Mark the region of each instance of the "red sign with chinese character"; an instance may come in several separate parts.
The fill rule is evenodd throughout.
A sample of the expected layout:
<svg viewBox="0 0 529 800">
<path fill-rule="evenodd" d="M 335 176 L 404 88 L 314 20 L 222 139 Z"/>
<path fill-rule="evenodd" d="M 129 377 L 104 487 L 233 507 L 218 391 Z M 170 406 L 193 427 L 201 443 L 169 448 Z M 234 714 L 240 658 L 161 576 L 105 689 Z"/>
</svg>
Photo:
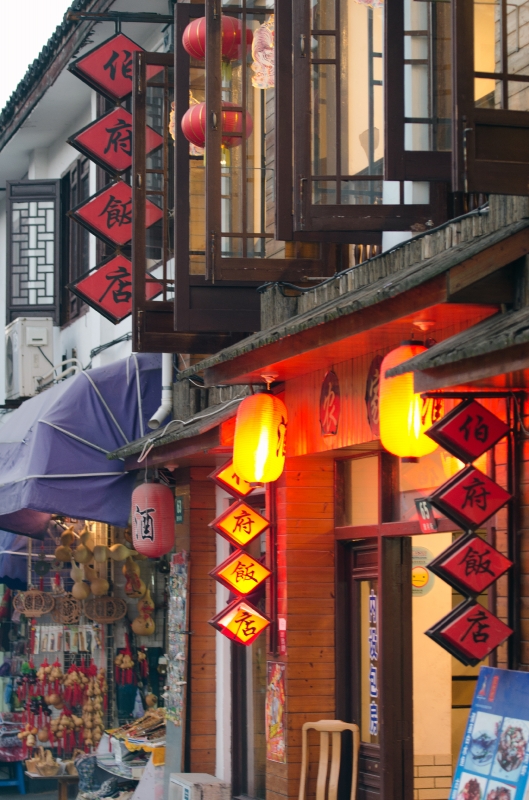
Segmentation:
<svg viewBox="0 0 529 800">
<path fill-rule="evenodd" d="M 255 487 L 251 484 L 238 476 L 233 467 L 233 461 L 231 458 L 229 461 L 218 468 L 209 476 L 215 483 L 234 497 L 239 498 L 243 498 L 249 495 Z"/>
<path fill-rule="evenodd" d="M 513 563 L 480 537 L 474 534 L 470 533 L 461 537 L 429 564 L 428 569 L 433 572 L 463 594 L 478 595 L 486 589 L 496 580 L 508 570 Z"/>
<path fill-rule="evenodd" d="M 68 143 L 109 172 L 120 174 L 132 166 L 132 129 L 133 123 L 132 116 L 126 109 L 119 107 L 112 110 L 107 114 L 82 129 L 68 139 Z M 148 154 L 163 144 L 163 137 L 151 128 L 146 127 L 146 153 Z"/>
<path fill-rule="evenodd" d="M 439 488 L 428 499 L 434 506 L 464 529 L 477 529 L 488 519 L 496 513 L 511 498 L 510 494 L 480 471 L 470 466 L 457 474 Z"/>
<path fill-rule="evenodd" d="M 435 517 L 433 508 L 430 502 L 424 498 L 417 498 L 415 501 L 421 533 L 430 533 L 436 531 L 438 527 L 437 519 Z"/>
<path fill-rule="evenodd" d="M 272 573 L 265 565 L 242 550 L 238 550 L 222 563 L 209 573 L 213 577 L 232 592 L 241 596 L 247 596 L 254 592 Z"/>
<path fill-rule="evenodd" d="M 122 181 L 117 181 L 99 192 L 72 210 L 70 214 L 74 219 L 84 225 L 89 231 L 115 245 L 122 246 L 128 243 L 132 237 L 132 190 L 130 186 Z M 146 199 L 146 227 L 149 227 L 161 219 L 163 215 L 162 210 Z"/>
<path fill-rule="evenodd" d="M 474 600 L 467 600 L 456 608 L 426 633 L 439 644 L 445 648 L 466 665 L 474 666 L 484 659 L 510 636 L 513 631 L 498 618 Z"/>
<path fill-rule="evenodd" d="M 68 69 L 78 77 L 93 88 L 115 101 L 120 101 L 132 92 L 133 54 L 144 49 L 123 34 L 119 33 L 94 48 L 71 64 Z"/>
<path fill-rule="evenodd" d="M 102 263 L 98 267 L 69 285 L 68 288 L 109 320 L 116 324 L 132 313 L 132 263 L 122 255 L 117 255 Z M 145 291 L 147 299 L 152 299 L 162 291 L 163 287 L 160 283 L 147 274 Z"/>
<path fill-rule="evenodd" d="M 379 438 L 380 434 L 379 401 L 380 375 L 380 369 L 384 356 L 378 355 L 373 358 L 370 366 L 367 378 L 366 385 L 365 399 L 367 416 L 371 431 L 374 437 Z"/>
<path fill-rule="evenodd" d="M 217 517 L 209 526 L 213 528 L 232 543 L 240 547 L 244 547 L 269 527 L 269 521 L 260 514 L 253 508 L 246 503 L 242 501 L 232 505 L 222 514 Z"/>
<path fill-rule="evenodd" d="M 429 429 L 427 435 L 456 457 L 466 463 L 471 463 L 491 448 L 508 433 L 509 428 L 505 423 L 474 399 L 467 399 L 457 406 Z"/>
<path fill-rule="evenodd" d="M 270 625 L 270 620 L 247 601 L 238 598 L 209 621 L 214 627 L 233 641 L 248 646 Z"/>
<path fill-rule="evenodd" d="M 336 435 L 338 431 L 341 404 L 340 395 L 340 389 L 338 377 L 332 370 L 326 374 L 323 382 L 320 395 L 320 422 L 322 435 Z"/>
</svg>

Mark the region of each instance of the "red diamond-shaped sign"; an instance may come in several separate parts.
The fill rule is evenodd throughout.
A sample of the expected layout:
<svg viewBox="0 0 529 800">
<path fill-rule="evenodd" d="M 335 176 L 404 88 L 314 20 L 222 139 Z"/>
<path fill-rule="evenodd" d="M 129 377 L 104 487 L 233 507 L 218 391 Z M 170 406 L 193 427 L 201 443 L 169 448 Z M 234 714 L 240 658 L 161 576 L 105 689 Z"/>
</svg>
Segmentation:
<svg viewBox="0 0 529 800">
<path fill-rule="evenodd" d="M 132 190 L 130 186 L 122 181 L 117 181 L 102 190 L 88 200 L 79 205 L 70 212 L 71 216 L 87 228 L 92 233 L 115 245 L 122 246 L 128 243 L 132 237 Z M 162 210 L 146 199 L 146 227 L 149 227 L 161 219 L 163 215 Z"/>
<path fill-rule="evenodd" d="M 502 575 L 512 566 L 512 562 L 480 537 L 474 534 L 470 533 L 461 537 L 435 559 L 428 564 L 428 569 L 462 593 L 476 595 L 481 593 Z"/>
<path fill-rule="evenodd" d="M 133 54 L 144 49 L 123 34 L 119 33 L 94 48 L 69 65 L 69 70 L 93 88 L 115 101 L 120 101 L 132 92 Z"/>
<path fill-rule="evenodd" d="M 480 604 L 473 600 L 468 600 L 458 606 L 425 634 L 431 638 L 447 650 L 464 664 L 474 666 L 485 658 L 511 635 L 512 630 L 499 619 Z"/>
<path fill-rule="evenodd" d="M 248 646 L 270 625 L 270 620 L 246 600 L 238 598 L 211 619 L 209 623 L 234 642 Z"/>
<path fill-rule="evenodd" d="M 68 286 L 70 290 L 111 321 L 116 324 L 129 315 L 132 311 L 132 263 L 122 255 L 116 255 L 102 263 L 97 267 Z M 162 291 L 164 286 L 147 274 L 145 291 L 147 299 L 152 299 Z"/>
<path fill-rule="evenodd" d="M 271 571 L 261 562 L 242 550 L 238 550 L 222 563 L 209 573 L 213 577 L 232 592 L 241 596 L 247 596 L 251 594 L 271 575 Z"/>
<path fill-rule="evenodd" d="M 239 498 L 243 498 L 249 495 L 254 490 L 255 486 L 241 478 L 236 473 L 233 466 L 233 460 L 232 459 L 215 470 L 209 477 L 218 485 L 234 497 Z"/>
<path fill-rule="evenodd" d="M 120 174 L 132 166 L 132 116 L 125 108 L 117 107 L 102 117 L 86 126 L 67 140 L 72 146 L 108 171 Z M 151 128 L 146 127 L 146 150 L 147 154 L 163 144 L 163 137 Z"/>
<path fill-rule="evenodd" d="M 437 422 L 427 431 L 427 435 L 456 457 L 466 463 L 471 463 L 491 448 L 508 433 L 509 429 L 507 425 L 495 415 L 474 399 L 467 399 L 461 403 Z"/>
<path fill-rule="evenodd" d="M 241 501 L 232 505 L 208 525 L 210 526 L 232 543 L 240 547 L 244 547 L 269 527 L 269 521 L 247 503 Z"/>
<path fill-rule="evenodd" d="M 477 529 L 488 519 L 492 516 L 511 498 L 510 494 L 480 471 L 473 467 L 469 466 L 454 476 L 433 493 L 427 500 L 434 506 L 464 529 Z"/>
</svg>

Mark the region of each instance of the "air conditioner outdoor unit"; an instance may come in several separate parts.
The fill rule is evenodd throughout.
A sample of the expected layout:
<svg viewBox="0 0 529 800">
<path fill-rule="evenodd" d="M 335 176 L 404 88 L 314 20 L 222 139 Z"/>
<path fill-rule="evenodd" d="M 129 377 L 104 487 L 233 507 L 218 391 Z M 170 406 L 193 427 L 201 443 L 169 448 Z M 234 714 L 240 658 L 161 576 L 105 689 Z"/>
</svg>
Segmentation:
<svg viewBox="0 0 529 800">
<path fill-rule="evenodd" d="M 6 400 L 13 400 L 23 397 L 29 397 L 36 394 L 36 378 L 48 373 L 53 362 L 53 319 L 46 317 L 19 317 L 6 327 Z"/>
<path fill-rule="evenodd" d="M 216 777 L 203 773 L 173 773 L 170 775 L 169 792 L 169 796 L 168 800 L 231 800 L 231 785 L 222 781 Z"/>
</svg>

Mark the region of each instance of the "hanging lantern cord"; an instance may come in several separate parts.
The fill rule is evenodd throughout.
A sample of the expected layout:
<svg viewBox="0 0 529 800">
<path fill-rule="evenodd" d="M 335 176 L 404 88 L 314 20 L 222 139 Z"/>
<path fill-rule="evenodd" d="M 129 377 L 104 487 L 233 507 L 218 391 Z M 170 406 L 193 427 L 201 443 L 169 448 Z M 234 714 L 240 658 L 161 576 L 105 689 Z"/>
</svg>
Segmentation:
<svg viewBox="0 0 529 800">
<path fill-rule="evenodd" d="M 271 390 L 271 385 L 274 381 L 278 377 L 277 374 L 264 374 L 261 376 L 266 383 L 267 391 L 268 392 L 272 391 Z"/>
</svg>

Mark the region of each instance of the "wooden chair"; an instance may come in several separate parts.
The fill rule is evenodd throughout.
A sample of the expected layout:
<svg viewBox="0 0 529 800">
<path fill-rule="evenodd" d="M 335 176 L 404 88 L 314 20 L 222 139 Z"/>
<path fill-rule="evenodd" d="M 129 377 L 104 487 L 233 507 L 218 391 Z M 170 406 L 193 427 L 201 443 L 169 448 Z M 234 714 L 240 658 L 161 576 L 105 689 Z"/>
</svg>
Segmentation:
<svg viewBox="0 0 529 800">
<path fill-rule="evenodd" d="M 356 796 L 360 739 L 359 727 L 355 724 L 346 723 L 339 720 L 322 720 L 315 722 L 306 722 L 302 728 L 302 758 L 299 795 L 299 800 L 306 800 L 306 789 L 309 757 L 308 746 L 308 731 L 312 729 L 320 732 L 320 754 L 316 790 L 316 800 L 337 800 L 337 795 L 341 761 L 341 743 L 343 731 L 351 731 L 353 742 L 351 794 L 350 799 L 355 800 Z M 330 772 L 327 791 L 327 777 L 329 762 L 329 734 L 332 734 L 332 754 Z"/>
</svg>

